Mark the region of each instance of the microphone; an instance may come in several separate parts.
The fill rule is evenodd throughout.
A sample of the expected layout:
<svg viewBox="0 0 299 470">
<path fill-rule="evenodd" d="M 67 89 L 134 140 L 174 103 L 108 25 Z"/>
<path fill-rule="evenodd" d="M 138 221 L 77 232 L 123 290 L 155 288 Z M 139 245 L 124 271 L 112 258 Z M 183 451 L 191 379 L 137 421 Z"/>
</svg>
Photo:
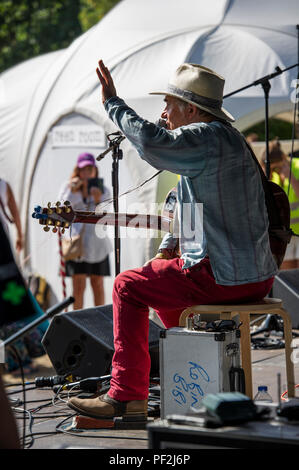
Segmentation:
<svg viewBox="0 0 299 470">
<path fill-rule="evenodd" d="M 165 119 L 159 118 L 156 122 L 155 120 L 155 125 L 156 125 L 163 128 L 167 128 L 166 120 Z"/>
<path fill-rule="evenodd" d="M 102 153 L 96 157 L 96 159 L 97 161 L 102 160 L 105 156 L 107 154 L 118 146 L 119 146 L 122 141 L 126 138 L 120 131 L 118 131 L 113 133 L 112 133 L 107 136 L 109 141 L 109 147 Z M 117 136 L 113 138 L 110 137 L 113 136 Z"/>
</svg>

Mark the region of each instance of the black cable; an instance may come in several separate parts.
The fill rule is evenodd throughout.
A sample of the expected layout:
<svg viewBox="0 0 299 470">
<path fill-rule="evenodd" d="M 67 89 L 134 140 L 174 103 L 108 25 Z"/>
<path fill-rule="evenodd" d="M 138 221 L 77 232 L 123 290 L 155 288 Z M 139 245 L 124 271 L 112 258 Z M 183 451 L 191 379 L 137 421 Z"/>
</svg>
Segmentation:
<svg viewBox="0 0 299 470">
<path fill-rule="evenodd" d="M 31 413 L 26 410 L 26 414 L 24 410 L 14 410 L 17 411 L 23 411 L 24 416 L 25 415 L 28 415 L 29 417 L 29 426 L 28 424 L 29 429 L 32 429 L 33 421 L 33 416 L 32 418 Z M 26 440 L 28 436 L 28 434 L 27 436 L 25 432 L 25 435 L 23 437 L 23 449 L 27 448 L 26 441 Z"/>
<path fill-rule="evenodd" d="M 260 359 L 253 361 L 252 360 L 252 364 L 254 364 L 265 361 L 266 360 L 274 358 L 282 355 L 283 353 L 283 352 L 279 354 L 278 354 L 268 357 Z"/>
<path fill-rule="evenodd" d="M 34 403 L 47 402 L 49 401 L 48 397 L 47 399 L 43 399 L 31 400 L 27 400 L 27 404 L 30 403 Z"/>
<path fill-rule="evenodd" d="M 44 419 L 42 418 L 48 419 L 52 419 L 50 418 L 56 419 L 61 417 L 65 417 L 65 414 L 56 414 L 52 412 L 44 415 L 39 415 L 38 413 L 42 408 L 53 405 L 52 399 L 46 399 L 48 403 L 44 404 L 39 407 L 28 410 L 19 407 L 15 407 L 14 410 L 16 412 L 23 412 L 23 420 L 25 417 L 25 423 L 27 415 L 29 418 L 28 428 L 29 432 L 24 434 L 23 435 L 23 448 L 27 449 L 33 446 L 34 440 L 35 435 L 44 435 L 57 434 L 57 431 L 53 432 L 49 431 L 41 432 L 33 432 L 34 418 Z M 61 412 L 61 410 L 57 410 L 57 412 Z M 28 442 L 28 438 L 31 440 Z"/>
<path fill-rule="evenodd" d="M 7 392 L 7 395 L 11 395 L 19 393 L 23 392 L 21 391 L 25 389 L 26 389 L 26 391 L 32 390 L 37 388 L 36 387 L 32 387 L 26 388 L 25 385 L 22 388 L 22 390 L 18 390 L 9 392 Z"/>
<path fill-rule="evenodd" d="M 25 415 L 26 409 L 26 395 L 25 382 L 23 366 L 22 361 L 18 352 L 16 348 L 12 345 L 9 346 L 15 355 L 19 364 L 20 369 L 21 373 L 22 386 L 23 398 L 24 413 L 23 418 L 23 442 L 21 443 L 21 447 L 24 448 L 25 441 L 26 427 L 26 419 Z"/>
<path fill-rule="evenodd" d="M 17 419 L 23 419 L 23 429 L 22 448 L 27 449 L 32 448 L 34 441 L 37 436 L 43 437 L 62 433 L 80 437 L 85 437 L 109 439 L 115 439 L 142 440 L 146 442 L 147 438 L 138 438 L 134 436 L 125 436 L 103 435 L 81 434 L 82 430 L 80 430 L 80 434 L 75 430 L 73 431 L 64 429 L 60 427 L 70 419 L 77 415 L 77 413 L 73 414 L 68 414 L 66 416 L 67 411 L 70 413 L 72 411 L 68 410 L 64 413 L 63 410 L 57 409 L 57 413 L 52 411 L 48 413 L 38 414 L 38 412 L 54 404 L 55 399 L 60 398 L 60 394 L 67 397 L 71 394 L 79 395 L 83 391 L 77 390 L 73 394 L 71 390 L 66 393 L 62 390 L 63 384 L 55 394 L 53 398 L 42 400 L 38 400 L 26 401 L 26 391 L 33 388 L 27 388 L 23 385 L 23 397 L 24 405 L 32 402 L 37 403 L 42 401 L 46 402 L 35 408 L 30 409 L 22 408 L 18 406 L 13 407 L 14 411 L 18 413 L 22 413 L 23 416 L 16 416 Z M 36 418 L 41 419 L 56 419 L 62 417 L 64 418 L 56 426 L 55 431 L 34 432 L 33 429 L 34 423 Z M 21 371 L 23 384 L 25 384 L 23 370 Z M 158 401 L 156 396 L 152 396 L 151 401 Z M 26 421 L 28 418 L 27 435 L 26 432 Z"/>
<path fill-rule="evenodd" d="M 47 432 L 46 431 L 44 432 L 37 432 L 31 433 L 31 434 L 26 436 L 26 438 L 31 437 L 31 439 L 30 443 L 26 445 L 26 449 L 30 449 L 32 446 L 35 440 L 35 436 L 39 436 L 38 435 L 46 437 L 49 435 L 55 435 L 59 434 L 55 431 L 51 431 Z"/>
<path fill-rule="evenodd" d="M 21 383 L 11 383 L 9 384 L 4 384 L 5 387 L 22 386 L 24 385 Z M 33 382 L 25 382 L 25 385 L 31 385 L 35 384 L 34 380 Z"/>
<path fill-rule="evenodd" d="M 31 448 L 34 442 L 34 439 L 36 435 L 45 435 L 58 434 L 58 431 L 52 432 L 53 431 L 35 432 L 33 431 L 34 419 L 36 418 L 43 419 L 52 419 L 50 418 L 56 419 L 61 417 L 65 418 L 65 414 L 60 415 L 56 415 L 52 413 L 41 415 L 36 414 L 36 416 L 34 416 L 34 414 L 36 410 L 26 410 L 18 408 L 13 409 L 17 412 L 22 412 L 24 415 L 26 419 L 27 415 L 29 417 L 28 430 L 29 432 L 23 436 L 23 448 L 27 448 L 25 449 Z M 30 440 L 28 443 L 28 438 L 30 438 Z M 66 416 L 69 417 L 70 415 Z M 19 418 L 22 419 L 24 418 Z"/>
</svg>

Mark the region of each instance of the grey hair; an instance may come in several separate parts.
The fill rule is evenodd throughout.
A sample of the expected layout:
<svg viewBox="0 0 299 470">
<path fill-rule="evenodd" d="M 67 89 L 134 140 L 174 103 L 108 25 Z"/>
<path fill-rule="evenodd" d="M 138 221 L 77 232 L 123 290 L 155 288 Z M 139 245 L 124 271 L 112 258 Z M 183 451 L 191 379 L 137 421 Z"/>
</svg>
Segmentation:
<svg viewBox="0 0 299 470">
<path fill-rule="evenodd" d="M 177 98 L 177 103 L 179 108 L 181 112 L 184 111 L 184 110 L 190 103 L 179 98 Z M 204 116 L 213 116 L 212 114 L 208 112 L 203 110 L 199 107 L 194 104 L 196 107 L 198 111 L 199 115 Z"/>
</svg>

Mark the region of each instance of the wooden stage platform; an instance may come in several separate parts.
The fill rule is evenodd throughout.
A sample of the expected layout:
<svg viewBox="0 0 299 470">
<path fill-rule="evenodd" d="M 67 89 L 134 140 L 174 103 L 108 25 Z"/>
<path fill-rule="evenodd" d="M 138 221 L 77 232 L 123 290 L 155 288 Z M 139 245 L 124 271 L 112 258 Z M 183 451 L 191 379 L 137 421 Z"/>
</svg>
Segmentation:
<svg viewBox="0 0 299 470">
<path fill-rule="evenodd" d="M 110 428 L 104 429 L 71 429 L 75 414 L 66 404 L 67 397 L 66 393 L 56 395 L 51 388 L 45 388 L 37 389 L 34 384 L 28 383 L 25 388 L 26 411 L 25 448 L 32 449 L 107 449 L 114 450 L 137 449 L 145 450 L 149 448 L 148 433 L 147 429 L 114 429 Z M 284 349 L 270 349 L 252 349 L 253 375 L 253 389 L 255 393 L 259 385 L 267 385 L 274 402 L 278 402 L 277 373 L 281 374 L 282 394 L 286 389 L 286 379 L 284 357 Z M 13 385 L 20 382 L 20 374 L 4 374 L 3 378 L 6 385 L 6 390 L 9 395 L 19 429 L 20 436 L 23 435 L 24 414 L 22 386 Z M 47 355 L 34 359 L 33 366 L 36 368 L 25 376 L 27 382 L 34 382 L 36 377 L 50 377 L 56 374 Z M 295 365 L 295 383 L 299 385 L 299 356 L 298 361 Z M 150 417 L 150 422 L 155 422 L 159 417 Z M 296 396 L 299 396 L 299 388 L 296 388 Z"/>
</svg>

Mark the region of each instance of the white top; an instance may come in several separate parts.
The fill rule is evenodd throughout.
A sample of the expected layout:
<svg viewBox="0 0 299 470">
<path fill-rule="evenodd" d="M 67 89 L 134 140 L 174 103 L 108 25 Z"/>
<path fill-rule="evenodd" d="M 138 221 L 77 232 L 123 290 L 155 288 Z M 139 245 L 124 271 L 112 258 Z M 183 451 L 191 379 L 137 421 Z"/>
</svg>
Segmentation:
<svg viewBox="0 0 299 470">
<path fill-rule="evenodd" d="M 71 229 L 65 232 L 64 237 L 70 237 L 82 232 L 84 253 L 82 257 L 79 258 L 74 261 L 94 263 L 103 261 L 112 250 L 112 244 L 106 233 L 108 227 L 98 224 L 90 224 L 74 223 L 71 227 Z M 59 200 L 64 201 L 69 201 L 74 210 L 91 211 L 95 211 L 96 205 L 92 197 L 85 201 L 83 199 L 81 191 L 76 192 L 72 192 L 69 186 L 69 182 L 64 184 L 60 194 Z M 107 200 L 110 196 L 110 191 L 105 185 L 102 197 L 103 200 Z"/>
</svg>

